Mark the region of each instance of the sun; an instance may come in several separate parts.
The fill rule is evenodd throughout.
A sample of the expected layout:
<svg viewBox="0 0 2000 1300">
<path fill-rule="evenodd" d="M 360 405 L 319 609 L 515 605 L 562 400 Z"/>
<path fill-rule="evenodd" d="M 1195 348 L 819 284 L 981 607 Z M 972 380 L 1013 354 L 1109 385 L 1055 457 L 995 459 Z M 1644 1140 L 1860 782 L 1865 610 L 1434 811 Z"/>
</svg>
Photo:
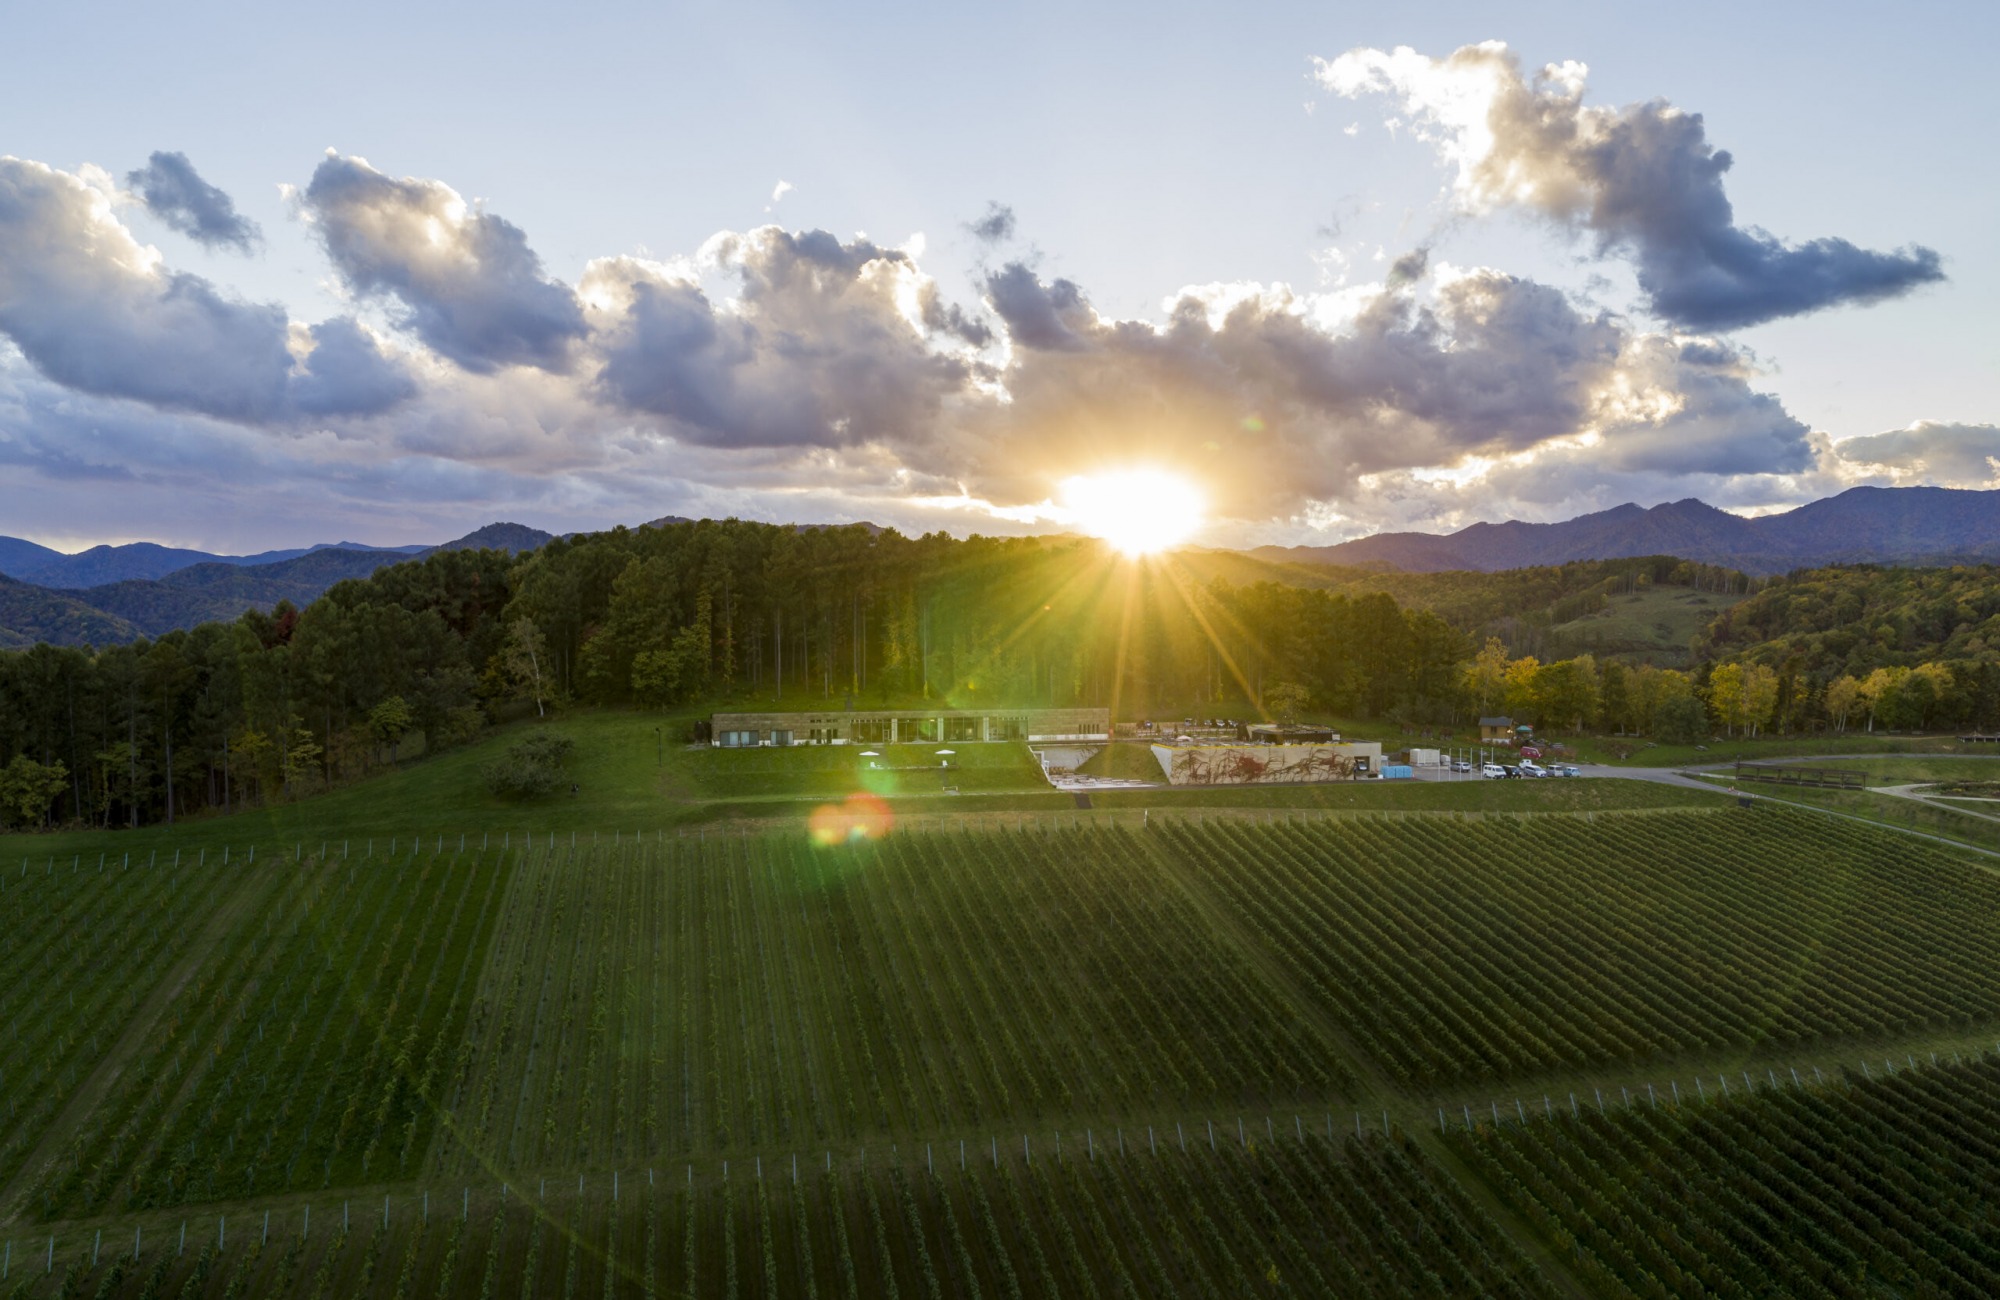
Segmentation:
<svg viewBox="0 0 2000 1300">
<path fill-rule="evenodd" d="M 1149 555 L 1180 545 L 1202 525 L 1205 505 L 1201 492 L 1187 479 L 1168 471 L 1146 467 L 1102 472 L 1068 478 L 1060 484 L 1060 499 L 1076 526 L 1131 556 Z"/>
</svg>

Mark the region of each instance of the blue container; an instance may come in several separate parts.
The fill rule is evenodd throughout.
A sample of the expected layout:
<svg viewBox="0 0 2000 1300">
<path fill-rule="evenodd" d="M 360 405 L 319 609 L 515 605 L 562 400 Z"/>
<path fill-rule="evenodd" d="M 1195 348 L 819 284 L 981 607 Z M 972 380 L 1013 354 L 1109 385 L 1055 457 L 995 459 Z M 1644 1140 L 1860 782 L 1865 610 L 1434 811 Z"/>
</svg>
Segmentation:
<svg viewBox="0 0 2000 1300">
<path fill-rule="evenodd" d="M 1401 765 L 1391 764 L 1382 766 L 1380 773 L 1382 779 L 1414 779 L 1414 768 L 1409 765 Z"/>
</svg>

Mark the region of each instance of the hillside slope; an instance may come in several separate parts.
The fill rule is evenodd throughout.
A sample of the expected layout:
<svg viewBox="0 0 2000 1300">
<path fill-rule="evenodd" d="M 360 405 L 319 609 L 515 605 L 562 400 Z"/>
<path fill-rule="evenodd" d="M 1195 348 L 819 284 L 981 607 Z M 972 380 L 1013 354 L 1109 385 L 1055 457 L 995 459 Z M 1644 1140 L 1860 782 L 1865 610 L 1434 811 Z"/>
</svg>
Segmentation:
<svg viewBox="0 0 2000 1300">
<path fill-rule="evenodd" d="M 70 593 L 53 591 L 0 575 L 0 648 L 22 648 L 42 641 L 57 645 L 108 645 L 136 640 L 142 633 L 126 619 L 94 607 Z"/>
</svg>

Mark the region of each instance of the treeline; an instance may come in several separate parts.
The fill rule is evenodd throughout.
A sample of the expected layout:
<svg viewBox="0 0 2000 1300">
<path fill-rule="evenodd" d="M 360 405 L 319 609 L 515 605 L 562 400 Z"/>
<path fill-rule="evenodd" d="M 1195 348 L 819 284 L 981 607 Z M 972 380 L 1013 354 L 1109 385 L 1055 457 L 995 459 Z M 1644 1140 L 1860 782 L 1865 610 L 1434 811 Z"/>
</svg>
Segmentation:
<svg viewBox="0 0 2000 1300">
<path fill-rule="evenodd" d="M 1465 705 L 1456 670 L 1469 647 L 1442 619 L 1375 593 L 1356 597 L 1265 582 L 1234 586 L 1177 562 L 1132 566 L 1095 543 L 1069 539 L 913 538 L 863 527 L 803 528 L 707 521 L 559 539 L 518 560 L 494 551 L 447 551 L 338 584 L 302 610 L 290 606 L 98 651 L 41 646 L 0 656 L 0 811 L 10 824 L 139 825 L 306 794 L 356 777 L 417 742 L 432 751 L 465 741 L 510 711 L 542 712 L 574 703 L 655 707 L 767 701 L 789 707 L 942 703 L 948 706 L 1110 704 L 1122 717 L 1260 698 L 1276 682 L 1298 685 L 1317 711 L 1447 722 Z"/>
<path fill-rule="evenodd" d="M 437 748 L 466 740 L 485 724 L 491 689 L 482 698 L 480 670 L 499 650 L 511 559 L 501 552 L 459 550 L 379 571 L 372 579 L 343 582 L 302 611 L 282 602 L 276 609 L 98 650 L 42 644 L 0 657 L 0 812 L 9 824 L 86 823 L 108 826 L 167 822 L 196 809 L 234 807 L 304 794 L 359 774 L 388 759 L 413 731 Z"/>
<path fill-rule="evenodd" d="M 315 601 L 94 651 L 41 645 L 0 654 L 0 823 L 137 825 L 297 796 L 352 779 L 402 753 L 458 745 L 511 712 L 545 712 L 575 703 L 663 708 L 726 703 L 835 708 L 937 702 L 949 707 L 1107 705 L 1125 719 L 1184 709 L 1261 712 L 1276 690 L 1316 714 L 1447 727 L 1496 712 L 1566 733 L 1596 730 L 1692 739 L 1711 730 L 1796 732 L 1837 727 L 2000 727 L 2000 570 L 1825 569 L 1773 581 L 1714 620 L 1691 673 L 1577 655 L 1546 662 L 1492 639 L 1477 655 L 1467 630 L 1513 599 L 1536 603 L 1536 619 L 1576 618 L 1599 602 L 1650 584 L 1732 588 L 1741 574 L 1657 558 L 1489 575 L 1416 575 L 1329 587 L 1293 585 L 1289 568 L 1188 556 L 1137 566 L 1081 539 L 912 538 L 863 526 L 810 528 L 710 521 L 561 538 L 518 560 L 501 551 L 448 550 L 337 584 Z"/>
<path fill-rule="evenodd" d="M 1707 680 L 1722 675 L 1721 687 L 1710 689 L 1720 711 L 1734 709 L 1726 724 L 1790 731 L 1859 728 L 2000 730 L 2000 566 L 1913 569 L 1837 565 L 1772 579 L 1760 591 L 1719 615 L 1696 644 Z"/>
<path fill-rule="evenodd" d="M 1599 660 L 1588 654 L 1546 663 L 1531 655 L 1510 657 L 1505 643 L 1494 637 L 1462 668 L 1462 688 L 1483 714 L 1536 724 L 1541 730 L 1574 734 L 1592 731 L 1654 736 L 1671 743 L 1687 743 L 1707 733 L 1709 712 L 1693 677 L 1678 670 Z"/>
</svg>

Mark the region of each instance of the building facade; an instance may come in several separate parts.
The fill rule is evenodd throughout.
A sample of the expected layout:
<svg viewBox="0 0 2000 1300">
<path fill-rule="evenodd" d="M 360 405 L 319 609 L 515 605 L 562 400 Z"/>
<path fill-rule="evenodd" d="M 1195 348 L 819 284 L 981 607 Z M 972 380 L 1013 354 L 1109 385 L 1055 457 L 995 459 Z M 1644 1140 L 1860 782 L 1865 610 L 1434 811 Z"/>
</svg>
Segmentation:
<svg viewBox="0 0 2000 1300">
<path fill-rule="evenodd" d="M 1156 745 L 1151 747 L 1171 785 L 1234 785 L 1310 783 L 1363 779 L 1380 773 L 1382 766 L 1382 746 L 1375 741 L 1328 744 L 1238 744 Z"/>
<path fill-rule="evenodd" d="M 716 713 L 711 720 L 711 745 L 721 748 L 823 744 L 966 743 L 1009 741 L 1108 741 L 1111 728 L 1108 708 L 1032 709 L 995 709 L 840 710 L 755 713 L 746 712 Z"/>
</svg>

